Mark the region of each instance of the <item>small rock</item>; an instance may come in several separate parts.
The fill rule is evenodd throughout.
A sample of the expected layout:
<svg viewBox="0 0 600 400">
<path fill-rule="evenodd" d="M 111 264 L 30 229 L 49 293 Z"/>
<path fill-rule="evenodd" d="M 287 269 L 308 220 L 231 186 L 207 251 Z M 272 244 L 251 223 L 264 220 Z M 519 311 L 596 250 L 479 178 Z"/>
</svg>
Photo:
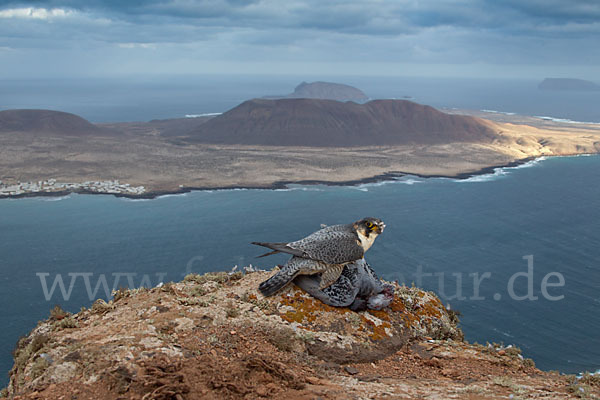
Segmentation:
<svg viewBox="0 0 600 400">
<path fill-rule="evenodd" d="M 381 377 L 380 375 L 374 374 L 372 375 L 362 375 L 357 377 L 359 381 L 370 382 L 374 382 L 378 381 Z"/>
<path fill-rule="evenodd" d="M 328 369 L 333 369 L 331 370 L 339 371 L 340 367 L 340 365 L 336 363 L 332 362 L 326 362 L 322 364 L 321 367 Z"/>
<path fill-rule="evenodd" d="M 344 369 L 347 373 L 351 375 L 355 375 L 359 373 L 359 370 L 351 366 L 345 366 Z"/>
<path fill-rule="evenodd" d="M 506 351 L 505 350 L 501 350 L 497 352 L 499 353 L 498 354 L 502 356 L 506 354 Z"/>
<path fill-rule="evenodd" d="M 50 369 L 48 374 L 51 381 L 55 383 L 61 383 L 66 382 L 70 380 L 76 376 L 78 372 L 78 365 L 73 362 L 65 362 Z"/>
<path fill-rule="evenodd" d="M 63 360 L 66 361 L 76 361 L 81 360 L 82 357 L 78 351 L 73 351 L 65 356 Z"/>
<path fill-rule="evenodd" d="M 305 378 L 306 383 L 312 384 L 313 385 L 317 385 L 321 384 L 322 380 L 316 377 L 312 376 L 309 376 Z"/>
<path fill-rule="evenodd" d="M 425 360 L 425 365 L 431 366 L 433 367 L 440 368 L 441 366 L 441 360 L 436 357 L 432 357 L 432 358 L 426 361 Z"/>
<path fill-rule="evenodd" d="M 40 357 L 47 361 L 50 365 L 51 364 L 54 362 L 52 358 L 49 354 L 45 353 L 42 353 L 38 356 Z"/>
<path fill-rule="evenodd" d="M 257 386 L 255 390 L 257 395 L 262 397 L 266 397 L 268 395 L 268 391 L 266 387 L 263 385 L 259 385 L 261 386 Z"/>
</svg>

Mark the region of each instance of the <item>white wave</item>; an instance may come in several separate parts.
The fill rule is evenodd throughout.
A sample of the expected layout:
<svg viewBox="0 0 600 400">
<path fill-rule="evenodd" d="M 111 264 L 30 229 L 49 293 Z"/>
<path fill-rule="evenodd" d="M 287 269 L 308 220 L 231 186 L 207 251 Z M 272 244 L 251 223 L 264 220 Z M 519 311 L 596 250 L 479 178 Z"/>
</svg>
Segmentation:
<svg viewBox="0 0 600 400">
<path fill-rule="evenodd" d="M 386 185 L 392 182 L 393 181 L 389 181 L 385 180 L 387 181 L 383 181 L 368 183 L 360 184 L 354 187 L 361 189 L 367 189 L 370 187 L 378 187 Z"/>
<path fill-rule="evenodd" d="M 496 329 L 498 328 L 493 328 L 493 330 L 503 335 L 503 336 L 510 337 L 514 337 L 514 336 L 504 331 Z M 509 344 L 509 345 L 504 348 L 511 348 L 514 346 Z"/>
<path fill-rule="evenodd" d="M 509 175 L 511 170 L 521 169 L 526 168 L 533 167 L 548 158 L 542 156 L 519 165 L 513 166 L 501 167 L 495 168 L 493 173 L 477 175 L 472 176 L 466 179 L 453 179 L 453 181 L 461 183 L 484 182 L 492 181 L 503 177 Z"/>
<path fill-rule="evenodd" d="M 391 184 L 401 184 L 412 185 L 418 183 L 422 183 L 423 180 L 411 175 L 404 175 L 406 176 L 395 177 L 391 177 L 388 179 L 376 182 L 360 184 L 352 187 L 358 189 L 356 190 L 368 191 L 368 188 L 385 186 Z"/>
<path fill-rule="evenodd" d="M 68 195 L 56 197 L 36 197 L 35 199 L 42 201 L 49 202 L 53 202 L 65 200 L 71 197 L 71 194 Z"/>
<path fill-rule="evenodd" d="M 512 112 L 506 112 L 494 110 L 484 109 L 480 110 L 480 111 L 488 113 L 500 114 L 507 115 L 516 115 L 516 113 Z"/>
<path fill-rule="evenodd" d="M 600 122 L 591 122 L 579 121 L 563 118 L 558 118 L 547 116 L 534 116 L 534 118 L 539 118 L 539 119 L 551 121 L 556 122 L 574 124 L 585 124 L 600 125 Z"/>
<path fill-rule="evenodd" d="M 598 369 L 598 370 L 594 372 L 590 372 L 589 374 L 595 376 L 600 376 L 600 369 Z M 587 370 L 586 372 L 582 372 L 577 375 L 577 379 L 581 379 L 584 375 L 585 374 L 587 374 Z"/>
<path fill-rule="evenodd" d="M 188 118 L 194 118 L 210 116 L 215 116 L 223 114 L 221 113 L 203 113 L 201 114 L 186 114 L 185 117 Z"/>
<path fill-rule="evenodd" d="M 465 179 L 452 179 L 456 182 L 461 183 L 486 182 L 495 180 L 504 176 L 508 173 L 502 168 L 495 168 L 493 173 L 483 174 L 479 175 L 475 175 Z"/>
<path fill-rule="evenodd" d="M 547 159 L 547 157 L 542 156 L 535 159 L 519 165 L 511 167 L 504 167 L 504 169 L 519 169 L 532 167 L 543 161 Z"/>
<path fill-rule="evenodd" d="M 323 186 L 312 186 L 305 185 L 291 184 L 291 185 L 287 187 L 284 189 L 276 189 L 274 190 L 289 191 L 310 191 L 321 192 L 325 190 Z M 263 189 L 266 190 L 272 190 L 270 189 Z"/>
<path fill-rule="evenodd" d="M 363 186 L 364 185 L 359 185 L 357 186 L 347 186 L 346 188 L 349 190 L 353 190 L 357 191 L 368 192 L 369 190 L 368 188 Z"/>
<path fill-rule="evenodd" d="M 120 197 L 118 198 L 122 201 L 133 202 L 145 202 L 153 200 L 151 199 L 139 199 L 124 197 Z"/>
<path fill-rule="evenodd" d="M 396 183 L 404 184 L 409 185 L 413 185 L 418 183 L 422 183 L 423 181 L 421 180 L 409 178 L 405 179 L 400 179 L 396 180 Z"/>
<path fill-rule="evenodd" d="M 186 196 L 191 192 L 188 192 L 184 193 L 176 193 L 160 195 L 155 198 L 157 199 L 173 197 L 182 197 Z"/>
</svg>

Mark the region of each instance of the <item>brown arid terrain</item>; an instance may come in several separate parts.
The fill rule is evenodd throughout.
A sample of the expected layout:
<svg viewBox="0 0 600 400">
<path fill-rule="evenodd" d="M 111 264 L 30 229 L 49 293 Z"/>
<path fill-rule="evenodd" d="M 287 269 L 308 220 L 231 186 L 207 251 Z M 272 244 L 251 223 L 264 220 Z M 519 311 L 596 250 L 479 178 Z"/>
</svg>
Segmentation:
<svg viewBox="0 0 600 400">
<path fill-rule="evenodd" d="M 218 119 L 208 117 L 142 122 L 92 125 L 70 114 L 68 119 L 87 129 L 79 135 L 71 129 L 63 133 L 53 127 L 61 125 L 53 119 L 27 123 L 19 127 L 0 123 L 0 165 L 0 181 L 6 184 L 54 179 L 60 182 L 75 182 L 116 180 L 136 186 L 145 186 L 146 192 L 142 196 L 151 197 L 158 194 L 186 191 L 198 188 L 281 187 L 289 183 L 319 183 L 344 184 L 386 179 L 391 175 L 412 174 L 424 176 L 463 177 L 541 156 L 592 154 L 600 152 L 600 125 L 564 123 L 530 117 L 454 110 L 444 113 L 419 105 L 409 108 L 424 110 L 423 119 L 413 122 L 425 130 L 414 133 L 413 138 L 421 136 L 428 140 L 368 146 L 348 140 L 340 140 L 341 147 L 241 144 L 212 144 L 190 139 L 190 132 L 197 133 L 202 126 Z M 428 126 L 442 121 L 460 121 L 448 117 L 465 117 L 457 114 L 471 114 L 474 118 L 465 120 L 471 128 L 464 137 L 443 137 L 432 142 L 427 138 Z M 457 125 L 447 131 L 456 134 Z M 403 108 L 395 104 L 391 109 L 398 110 Z M 432 115 L 436 121 L 427 121 Z"/>
<path fill-rule="evenodd" d="M 90 307 L 72 315 L 55 306 L 49 317 L 19 341 L 14 351 L 15 364 L 10 373 L 10 384 L 1 394 L 15 400 L 36 399 L 176 399 L 258 399 L 271 398 L 304 399 L 545 399 L 599 398 L 600 380 L 597 376 L 575 377 L 537 370 L 533 361 L 522 357 L 518 348 L 496 344 L 480 345 L 463 341 L 456 314 L 446 309 L 434 293 L 395 284 L 395 300 L 384 310 L 359 312 L 327 306 L 295 287 L 289 287 L 276 297 L 264 298 L 257 290 L 258 283 L 270 276 L 270 272 L 232 273 L 223 272 L 203 275 L 189 275 L 182 281 L 150 289 L 118 290 L 110 302 L 98 300 Z"/>
<path fill-rule="evenodd" d="M 374 100 L 364 104 L 317 99 L 287 99 L 273 100 L 255 99 L 249 100 L 210 120 L 191 131 L 182 139 L 186 141 L 201 143 L 321 147 L 337 147 L 344 143 L 345 147 L 368 146 L 420 145 L 435 145 L 453 143 L 491 143 L 495 138 L 495 132 L 483 121 L 470 116 L 443 113 L 431 107 L 404 100 Z"/>
</svg>

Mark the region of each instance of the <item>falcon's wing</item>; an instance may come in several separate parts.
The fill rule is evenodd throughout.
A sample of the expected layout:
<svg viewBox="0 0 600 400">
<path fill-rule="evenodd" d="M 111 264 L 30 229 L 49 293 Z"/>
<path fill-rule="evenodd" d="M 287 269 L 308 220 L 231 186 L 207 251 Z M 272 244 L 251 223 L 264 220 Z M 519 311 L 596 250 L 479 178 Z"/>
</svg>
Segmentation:
<svg viewBox="0 0 600 400">
<path fill-rule="evenodd" d="M 360 244 L 358 237 L 355 231 L 347 229 L 332 230 L 325 228 L 314 233 L 303 239 L 293 242 L 288 243 L 286 247 L 305 253 L 303 257 L 312 259 L 322 261 L 328 264 L 342 264 L 361 259 L 364 254 L 363 248 Z"/>
<path fill-rule="evenodd" d="M 329 265 L 327 269 L 321 273 L 321 282 L 319 286 L 320 290 L 325 288 L 328 287 L 338 280 L 344 268 L 344 264 L 332 264 L 334 265 Z"/>
</svg>

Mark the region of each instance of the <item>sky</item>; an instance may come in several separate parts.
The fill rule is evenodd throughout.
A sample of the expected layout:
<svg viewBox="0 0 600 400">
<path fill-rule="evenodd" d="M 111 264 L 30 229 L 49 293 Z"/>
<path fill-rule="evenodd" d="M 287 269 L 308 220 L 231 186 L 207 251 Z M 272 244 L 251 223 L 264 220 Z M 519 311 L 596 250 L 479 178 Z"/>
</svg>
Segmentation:
<svg viewBox="0 0 600 400">
<path fill-rule="evenodd" d="M 148 75 L 159 74 L 178 75 L 215 73 L 230 74 L 314 74 L 410 76 L 529 78 L 534 77 L 573 77 L 600 81 L 600 0 L 242 0 L 42 0 L 38 1 L 0 1 L 0 71 L 2 78 L 31 78 Z"/>
</svg>

